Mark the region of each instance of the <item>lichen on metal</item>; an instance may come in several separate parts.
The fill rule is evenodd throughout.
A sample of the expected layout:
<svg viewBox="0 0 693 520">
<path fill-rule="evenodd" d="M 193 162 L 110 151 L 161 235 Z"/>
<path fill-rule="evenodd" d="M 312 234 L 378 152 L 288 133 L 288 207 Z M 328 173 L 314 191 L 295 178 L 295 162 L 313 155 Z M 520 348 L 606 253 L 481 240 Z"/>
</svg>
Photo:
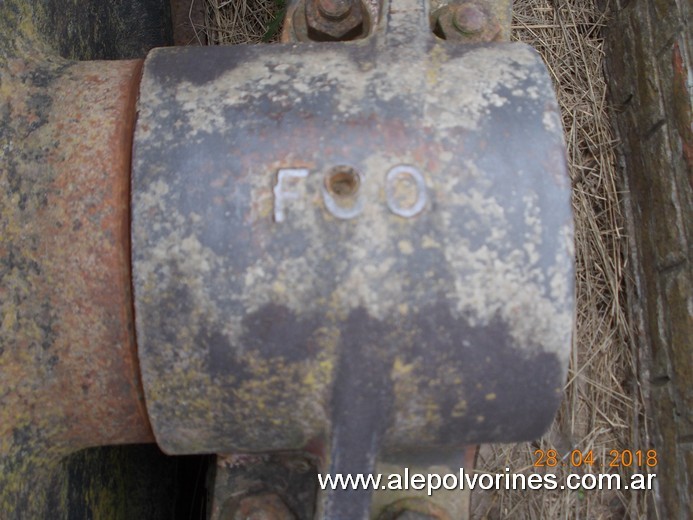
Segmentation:
<svg viewBox="0 0 693 520">
<path fill-rule="evenodd" d="M 572 215 L 562 133 L 550 79 L 537 53 L 522 44 L 465 45 L 441 40 L 430 33 L 427 3 L 403 0 L 382 19 L 382 29 L 369 38 L 349 43 L 308 43 L 204 49 L 158 49 L 147 57 L 142 80 L 133 167 L 133 262 L 138 341 L 148 409 L 158 443 L 170 453 L 300 450 L 316 442 L 324 444 L 329 472 L 368 473 L 380 453 L 416 450 L 450 450 L 466 443 L 523 440 L 539 436 L 552 419 L 566 375 L 573 316 Z M 324 512 L 360 519 L 368 498 L 330 497 L 322 505 Z M 342 185 L 330 190 L 332 174 Z"/>
<path fill-rule="evenodd" d="M 129 271 L 129 166 L 135 94 L 141 62 L 127 61 L 114 63 L 70 62 L 55 56 L 41 40 L 33 21 L 40 7 L 25 2 L 9 1 L 0 4 L 0 237 L 0 449 L 0 515 L 4 518 L 45 518 L 60 505 L 65 482 L 56 477 L 60 458 L 88 446 L 147 441 L 152 439 L 144 407 L 135 354 Z"/>
<path fill-rule="evenodd" d="M 535 52 L 521 45 L 465 46 L 433 36 L 428 2 L 399 0 L 395 9 L 371 0 L 363 3 L 363 38 L 348 44 L 296 44 L 218 49 L 160 49 L 148 57 L 141 86 L 132 189 L 132 237 L 137 329 L 148 409 L 159 445 L 173 453 L 298 451 L 321 445 L 325 468 L 332 472 L 367 473 L 384 457 L 394 460 L 410 449 L 451 452 L 465 443 L 537 437 L 554 413 L 566 370 L 573 311 L 570 203 L 560 123 L 548 76 Z M 33 22 L 42 8 L 14 0 L 0 4 L 0 136 L 2 149 L 0 239 L 0 374 L 3 380 L 0 420 L 0 511 L 11 517 L 40 517 L 64 497 L 64 485 L 54 471 L 61 457 L 88 446 L 153 440 L 138 377 L 129 276 L 128 212 L 130 148 L 140 62 L 76 63 L 57 58 L 41 42 Z M 326 517 L 360 518 L 369 507 L 369 497 L 326 495 L 317 506 Z"/>
</svg>

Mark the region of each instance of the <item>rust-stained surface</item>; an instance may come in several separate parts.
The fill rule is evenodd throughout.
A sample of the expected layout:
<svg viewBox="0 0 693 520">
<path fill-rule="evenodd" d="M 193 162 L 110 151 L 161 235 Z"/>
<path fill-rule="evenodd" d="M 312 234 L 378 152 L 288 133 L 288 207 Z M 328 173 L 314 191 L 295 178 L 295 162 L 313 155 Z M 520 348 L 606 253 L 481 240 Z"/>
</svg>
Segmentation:
<svg viewBox="0 0 693 520">
<path fill-rule="evenodd" d="M 465 442 L 526 439 L 539 435 L 554 413 L 565 374 L 573 310 L 570 205 L 559 120 L 549 81 L 536 54 L 521 45 L 463 47 L 434 39 L 426 3 L 403 0 L 384 18 L 379 37 L 346 45 L 313 45 L 155 51 L 148 61 L 140 106 L 133 208 L 138 319 L 147 394 L 158 441 L 172 453 L 268 451 L 324 446 L 322 468 L 332 473 L 369 473 L 382 455 L 401 467 L 401 452 L 417 448 L 426 454 L 457 449 Z M 139 62 L 75 63 L 53 57 L 36 38 L 28 5 L 13 1 L 0 7 L 0 150 L 0 379 L 0 511 L 11 518 L 44 517 L 63 497 L 51 472 L 61 457 L 86 446 L 152 441 L 136 367 L 128 262 L 128 171 Z M 370 508 L 369 494 L 325 494 L 318 497 L 319 516 L 364 518 Z M 380 16 L 375 1 L 364 4 L 374 25 Z"/>
<path fill-rule="evenodd" d="M 0 6 L 0 224 L 0 472 L 0 511 L 3 518 L 41 518 L 56 497 L 47 496 L 51 471 L 62 456 L 87 446 L 151 441 L 136 363 L 129 271 L 128 226 L 130 153 L 136 91 L 141 65 L 139 61 L 72 63 L 54 56 L 42 45 L 31 22 L 33 13 L 26 3 L 10 2 Z"/>
<path fill-rule="evenodd" d="M 370 473 L 379 454 L 457 449 L 467 443 L 529 439 L 539 436 L 552 419 L 565 380 L 573 319 L 572 220 L 561 125 L 550 80 L 537 53 L 521 44 L 461 45 L 433 37 L 425 3 L 402 0 L 384 18 L 388 25 L 374 37 L 349 43 L 298 44 L 201 49 L 159 49 L 148 55 L 143 76 L 133 164 L 133 263 L 138 339 L 148 409 L 158 443 L 169 453 L 294 451 L 322 441 L 327 451 L 321 470 L 331 473 Z M 323 517 L 365 518 L 369 507 L 369 493 L 325 494 L 318 507 Z"/>
<path fill-rule="evenodd" d="M 214 475 L 214 487 L 209 520 L 223 520 L 241 518 L 255 518 L 252 514 L 266 514 L 258 518 L 270 518 L 274 520 L 309 520 L 314 518 L 317 481 L 316 469 L 309 459 L 297 453 L 276 453 L 272 454 L 234 455 L 218 455 Z"/>
<path fill-rule="evenodd" d="M 371 509 L 373 518 L 380 520 L 391 520 L 404 511 L 429 515 L 432 520 L 470 520 L 470 510 L 471 491 L 467 485 L 459 486 L 455 490 L 429 493 L 428 488 L 414 489 L 410 486 L 403 486 L 399 489 L 374 490 Z M 474 471 L 476 450 L 477 446 L 470 446 L 450 453 L 424 456 L 415 452 L 400 455 L 395 458 L 381 460 L 376 467 L 377 473 L 385 475 L 398 475 L 401 482 L 407 481 L 413 474 L 430 475 L 454 475 L 459 479 L 464 479 L 465 474 L 472 475 Z M 432 482 L 432 487 L 437 487 L 435 478 Z"/>
<path fill-rule="evenodd" d="M 428 30 L 449 41 L 467 43 L 510 40 L 512 16 L 512 0 L 461 0 L 457 1 L 443 0 L 432 0 L 423 7 L 429 19 Z M 289 4 L 285 18 L 282 33 L 282 42 L 298 41 L 302 42 L 315 41 L 322 41 L 326 39 L 341 40 L 335 36 L 324 38 L 312 31 L 306 6 L 317 3 L 304 0 L 292 0 Z M 391 1 L 383 0 L 382 4 L 376 0 L 361 0 L 361 6 L 364 17 L 364 24 L 360 33 L 350 34 L 348 38 L 340 38 L 346 40 L 352 40 L 368 37 L 383 29 L 387 22 L 381 13 L 388 11 Z M 484 26 L 478 33 L 466 34 L 453 29 L 452 13 L 460 7 L 474 6 L 486 15 Z M 423 27 L 411 28 L 410 34 L 412 41 L 417 39 Z M 399 2 L 395 2 L 396 6 L 400 7 Z M 345 23 L 341 20 L 339 25 Z"/>
<path fill-rule="evenodd" d="M 430 40 L 421 46 L 393 46 L 393 52 L 359 44 L 302 44 L 299 54 L 294 46 L 160 49 L 149 55 L 143 79 L 134 164 L 133 197 L 134 274 L 141 358 L 151 414 L 160 445 L 173 452 L 254 450 L 303 446 L 329 422 L 328 403 L 339 369 L 340 350 L 353 343 L 350 357 L 387 365 L 398 411 L 389 435 L 394 444 L 420 441 L 445 444 L 453 430 L 473 441 L 493 431 L 493 438 L 530 436 L 540 430 L 531 418 L 537 404 L 522 401 L 504 417 L 494 415 L 494 402 L 518 401 L 516 388 L 539 389 L 550 380 L 548 393 L 557 400 L 565 371 L 572 319 L 571 215 L 560 124 L 548 76 L 531 48 L 517 44 L 468 47 Z M 411 164 L 423 172 L 428 200 L 425 210 L 410 219 L 398 216 L 388 206 L 384 188 L 389 169 Z M 362 213 L 343 221 L 326 209 L 323 175 L 343 163 L 361 173 Z M 276 223 L 278 171 L 286 168 L 305 169 L 308 175 L 285 182 L 286 219 Z M 435 366 L 439 376 L 458 392 L 455 402 L 442 406 L 434 377 L 422 387 L 416 382 Z M 467 402 L 464 395 L 478 386 L 487 389 L 478 403 Z"/>
<path fill-rule="evenodd" d="M 284 19 L 281 38 L 282 42 L 300 41 L 304 42 L 315 41 L 347 41 L 363 39 L 371 35 L 377 28 L 380 19 L 381 3 L 377 0 L 363 0 L 337 1 L 336 4 L 345 3 L 350 4 L 347 14 L 337 19 L 331 19 L 321 14 L 319 8 L 320 0 L 293 0 L 289 2 Z M 329 4 L 336 0 L 322 0 Z"/>
<path fill-rule="evenodd" d="M 347 41 L 359 38 L 368 33 L 367 16 L 360 0 L 307 0 L 302 14 L 305 18 L 309 37 L 315 41 Z"/>
<path fill-rule="evenodd" d="M 512 17 L 512 0 L 431 0 L 431 28 L 442 31 L 446 39 L 463 43 L 469 43 L 495 41 L 510 41 Z M 457 14 L 460 20 L 465 20 L 464 31 L 455 26 L 454 19 Z M 471 30 L 475 23 L 481 22 L 479 31 Z M 473 20 L 479 16 L 480 11 L 483 15 L 480 20 Z"/>
<path fill-rule="evenodd" d="M 502 41 L 504 35 L 500 23 L 486 2 L 470 2 L 454 3 L 442 7 L 431 15 L 434 31 L 437 35 L 449 41 L 457 41 L 465 43 L 476 43 L 496 41 Z"/>
</svg>

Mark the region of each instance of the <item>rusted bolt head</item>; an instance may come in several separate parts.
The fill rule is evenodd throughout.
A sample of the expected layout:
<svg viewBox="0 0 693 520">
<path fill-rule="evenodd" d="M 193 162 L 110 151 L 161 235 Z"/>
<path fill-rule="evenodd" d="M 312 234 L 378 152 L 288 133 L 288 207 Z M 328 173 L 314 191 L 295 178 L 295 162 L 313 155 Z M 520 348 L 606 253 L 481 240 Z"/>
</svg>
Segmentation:
<svg viewBox="0 0 693 520">
<path fill-rule="evenodd" d="M 469 1 L 449 4 L 437 10 L 433 15 L 434 23 L 434 32 L 439 36 L 447 40 L 473 43 L 494 41 L 500 34 L 501 27 L 498 21 L 482 3 L 473 0 Z"/>
<path fill-rule="evenodd" d="M 485 28 L 488 23 L 486 15 L 478 6 L 470 3 L 466 3 L 460 5 L 454 6 L 452 14 L 453 14 L 452 18 L 453 24 L 460 32 L 468 34 L 475 34 L 479 33 Z"/>
<path fill-rule="evenodd" d="M 352 0 L 317 0 L 317 4 L 318 10 L 323 17 L 335 21 L 343 20 L 351 11 L 353 4 Z"/>
<path fill-rule="evenodd" d="M 344 41 L 356 39 L 362 36 L 365 22 L 364 13 L 360 0 L 305 0 L 305 16 L 308 35 L 314 41 Z"/>
<path fill-rule="evenodd" d="M 229 503 L 229 508 L 224 505 L 220 516 L 220 520 L 295 520 L 294 516 L 280 497 L 272 493 L 244 497 L 238 501 L 234 500 Z"/>
</svg>

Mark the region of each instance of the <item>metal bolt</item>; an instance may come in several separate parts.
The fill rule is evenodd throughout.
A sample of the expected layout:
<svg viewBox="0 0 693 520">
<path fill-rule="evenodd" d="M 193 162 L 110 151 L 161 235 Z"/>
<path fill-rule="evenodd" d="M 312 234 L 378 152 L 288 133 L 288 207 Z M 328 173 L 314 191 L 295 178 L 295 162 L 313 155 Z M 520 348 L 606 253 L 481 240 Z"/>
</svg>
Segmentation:
<svg viewBox="0 0 693 520">
<path fill-rule="evenodd" d="M 488 22 L 486 14 L 477 6 L 471 3 L 466 3 L 456 6 L 455 6 L 453 14 L 453 24 L 457 30 L 465 34 L 476 34 L 480 32 L 484 29 Z"/>
<path fill-rule="evenodd" d="M 337 21 L 344 19 L 350 14 L 353 6 L 353 0 L 317 0 L 317 7 L 319 12 L 327 19 Z"/>
<path fill-rule="evenodd" d="M 483 3 L 471 0 L 445 5 L 432 14 L 434 22 L 433 31 L 437 36 L 450 41 L 465 42 L 469 43 L 494 41 L 499 36 L 501 29 L 499 22 Z"/>
<path fill-rule="evenodd" d="M 220 520 L 295 520 L 294 516 L 279 496 L 275 494 L 268 493 L 268 494 L 255 495 L 246 497 L 237 502 L 233 500 L 223 506 L 220 516 Z"/>
<path fill-rule="evenodd" d="M 357 39 L 363 36 L 365 20 L 364 10 L 361 4 L 361 0 L 305 0 L 304 16 L 308 39 L 316 41 L 345 41 Z M 295 18 L 301 14 L 298 7 L 294 15 L 294 26 L 299 27 L 302 20 Z"/>
</svg>

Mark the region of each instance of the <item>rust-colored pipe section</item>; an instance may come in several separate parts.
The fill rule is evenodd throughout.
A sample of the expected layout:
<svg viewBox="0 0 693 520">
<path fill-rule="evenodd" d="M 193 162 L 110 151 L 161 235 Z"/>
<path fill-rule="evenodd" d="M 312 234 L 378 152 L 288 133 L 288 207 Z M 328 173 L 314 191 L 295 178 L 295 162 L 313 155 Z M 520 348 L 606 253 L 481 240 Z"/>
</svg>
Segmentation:
<svg viewBox="0 0 693 520">
<path fill-rule="evenodd" d="M 49 158 L 54 174 L 46 192 L 46 207 L 38 208 L 37 219 L 43 252 L 41 259 L 46 275 L 36 294 L 60 315 L 54 323 L 56 365 L 43 387 L 48 395 L 60 399 L 66 427 L 64 440 L 70 447 L 135 442 L 153 441 L 144 406 L 136 358 L 131 291 L 129 237 L 130 162 L 136 98 L 141 66 L 140 60 L 119 62 L 83 62 L 72 65 L 57 84 L 54 93 L 54 109 L 49 123 L 55 127 L 56 148 Z"/>
<path fill-rule="evenodd" d="M 129 191 L 132 138 L 141 61 L 99 62 L 69 62 L 40 51 L 40 45 L 27 34 L 0 41 L 0 518 L 36 518 L 45 513 L 49 484 L 56 485 L 52 471 L 61 457 L 85 447 L 114 444 L 154 442 L 144 404 L 137 363 L 131 291 L 129 243 Z"/>
</svg>

